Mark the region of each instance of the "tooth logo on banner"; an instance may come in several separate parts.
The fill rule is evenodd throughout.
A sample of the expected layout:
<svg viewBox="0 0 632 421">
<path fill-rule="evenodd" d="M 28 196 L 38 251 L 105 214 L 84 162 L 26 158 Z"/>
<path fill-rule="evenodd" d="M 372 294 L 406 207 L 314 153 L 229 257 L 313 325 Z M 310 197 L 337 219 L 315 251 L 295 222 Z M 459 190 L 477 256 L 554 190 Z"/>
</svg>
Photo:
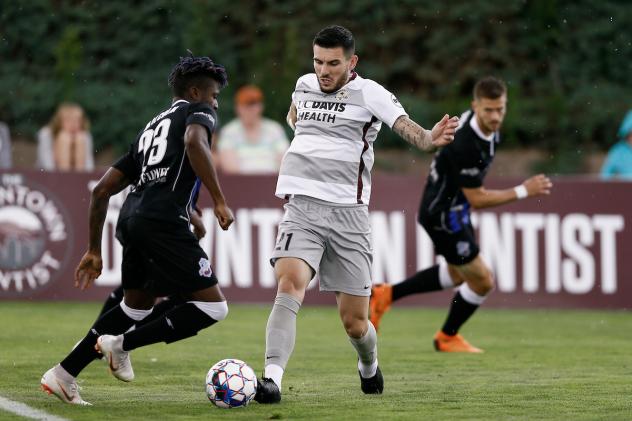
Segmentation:
<svg viewBox="0 0 632 421">
<path fill-rule="evenodd" d="M 13 297 L 24 296 L 52 284 L 67 262 L 72 246 L 69 219 L 64 209 L 60 206 L 61 202 L 45 189 L 28 181 L 23 175 L 3 174 L 0 178 L 0 296 Z"/>
</svg>

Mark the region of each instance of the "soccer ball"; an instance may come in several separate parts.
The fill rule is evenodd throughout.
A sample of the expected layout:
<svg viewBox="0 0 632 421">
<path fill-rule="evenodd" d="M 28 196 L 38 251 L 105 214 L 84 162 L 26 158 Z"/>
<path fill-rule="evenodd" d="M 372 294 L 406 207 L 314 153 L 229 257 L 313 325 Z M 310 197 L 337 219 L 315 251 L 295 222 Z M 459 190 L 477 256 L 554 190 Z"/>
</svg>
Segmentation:
<svg viewBox="0 0 632 421">
<path fill-rule="evenodd" d="M 208 399 L 219 408 L 227 408 L 244 407 L 254 398 L 257 387 L 257 379 L 253 370 L 243 361 L 236 359 L 224 359 L 213 365 L 206 375 L 206 391 Z"/>
</svg>

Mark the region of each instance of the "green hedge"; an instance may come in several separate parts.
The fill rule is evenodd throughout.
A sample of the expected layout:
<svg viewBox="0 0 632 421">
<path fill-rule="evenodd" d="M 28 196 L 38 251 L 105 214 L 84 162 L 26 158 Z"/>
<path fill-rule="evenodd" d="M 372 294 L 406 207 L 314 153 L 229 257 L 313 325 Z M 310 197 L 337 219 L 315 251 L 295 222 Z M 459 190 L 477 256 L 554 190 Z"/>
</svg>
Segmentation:
<svg viewBox="0 0 632 421">
<path fill-rule="evenodd" d="M 377 80 L 396 93 L 414 119 L 428 127 L 444 112 L 458 114 L 469 105 L 472 83 L 481 75 L 497 74 L 509 82 L 509 111 L 503 135 L 507 145 L 543 147 L 550 151 L 549 171 L 569 172 L 577 169 L 579 155 L 596 148 L 604 149 L 614 141 L 617 127 L 625 111 L 632 106 L 632 14 L 628 2 L 613 0 L 538 1 L 506 0 L 500 3 L 483 0 L 448 2 L 401 0 L 327 1 L 315 2 L 311 0 L 276 1 L 222 0 L 86 1 L 0 0 L 0 107 L 0 117 L 18 134 L 32 136 L 50 117 L 58 102 L 67 98 L 83 104 L 91 118 L 97 149 L 111 144 L 122 150 L 147 120 L 170 101 L 166 78 L 174 62 L 189 48 L 199 55 L 206 54 L 227 66 L 231 86 L 222 94 L 220 116 L 224 121 L 232 118 L 232 93 L 243 83 L 257 83 L 265 90 L 268 116 L 283 121 L 296 78 L 311 69 L 311 38 L 323 26 L 338 22 L 354 31 L 360 58 L 359 71 L 363 76 Z M 403 146 L 390 131 L 384 130 L 378 143 L 380 147 Z"/>
</svg>

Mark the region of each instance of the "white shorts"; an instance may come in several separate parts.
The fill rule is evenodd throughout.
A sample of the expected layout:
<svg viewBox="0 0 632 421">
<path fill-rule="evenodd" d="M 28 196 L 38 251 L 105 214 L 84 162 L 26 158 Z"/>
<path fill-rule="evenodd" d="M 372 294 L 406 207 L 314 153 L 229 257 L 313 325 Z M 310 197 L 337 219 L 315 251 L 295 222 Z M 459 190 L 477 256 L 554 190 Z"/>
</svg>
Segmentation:
<svg viewBox="0 0 632 421">
<path fill-rule="evenodd" d="M 291 257 L 302 259 L 320 276 L 320 291 L 341 292 L 357 296 L 371 296 L 371 268 L 372 260 L 371 233 L 368 206 L 363 204 L 344 205 L 327 202 L 304 196 L 295 196 L 284 206 L 285 214 L 279 228 L 275 249 L 270 262 L 273 266 L 278 258 Z"/>
</svg>

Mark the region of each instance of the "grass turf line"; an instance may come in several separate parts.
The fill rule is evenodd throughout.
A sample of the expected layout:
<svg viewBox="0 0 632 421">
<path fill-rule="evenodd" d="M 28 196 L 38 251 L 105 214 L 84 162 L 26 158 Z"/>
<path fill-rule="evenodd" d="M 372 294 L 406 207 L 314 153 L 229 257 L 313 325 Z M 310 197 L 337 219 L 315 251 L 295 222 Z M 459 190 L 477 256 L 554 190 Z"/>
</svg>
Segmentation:
<svg viewBox="0 0 632 421">
<path fill-rule="evenodd" d="M 385 393 L 380 396 L 365 396 L 360 391 L 354 352 L 344 333 L 334 308 L 305 307 L 299 314 L 296 348 L 284 380 L 282 405 L 266 406 L 253 403 L 246 409 L 218 410 L 205 399 L 204 376 L 212 364 L 223 358 L 242 358 L 260 374 L 262 370 L 266 322 L 270 306 L 232 305 L 228 319 L 192 338 L 170 345 L 159 344 L 139 349 L 131 354 L 137 380 L 128 384 L 120 382 L 109 375 L 103 363 L 96 361 L 80 375 L 83 398 L 93 403 L 94 407 L 70 407 L 39 391 L 39 379 L 46 370 L 61 359 L 90 326 L 100 306 L 94 303 L 4 303 L 0 305 L 0 395 L 72 420 L 117 419 L 155 420 L 160 419 L 184 420 L 208 417 L 239 419 L 463 419 L 471 420 L 508 419 L 612 420 L 632 418 L 631 388 L 632 366 L 629 351 L 630 314 L 624 312 L 505 310 L 482 309 L 463 330 L 464 337 L 487 352 L 481 355 L 440 354 L 433 351 L 432 336 L 445 318 L 446 309 L 395 308 L 384 317 L 379 340 L 379 361 L 385 376 Z M 0 411 L 0 419 L 14 419 L 10 414 Z"/>
</svg>

